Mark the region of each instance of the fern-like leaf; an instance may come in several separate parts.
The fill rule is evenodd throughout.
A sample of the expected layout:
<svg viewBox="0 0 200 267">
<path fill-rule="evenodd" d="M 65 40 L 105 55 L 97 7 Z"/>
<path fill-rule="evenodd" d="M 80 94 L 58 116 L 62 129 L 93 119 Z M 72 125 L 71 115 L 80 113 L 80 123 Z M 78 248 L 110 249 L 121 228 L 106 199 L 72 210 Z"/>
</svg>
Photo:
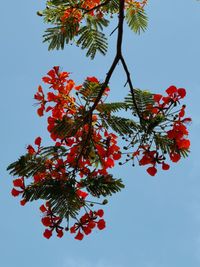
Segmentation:
<svg viewBox="0 0 200 267">
<path fill-rule="evenodd" d="M 21 176 L 30 177 L 37 173 L 37 172 L 41 172 L 45 170 L 46 169 L 45 164 L 45 158 L 41 157 L 37 157 L 27 154 L 23 156 L 22 156 L 15 162 L 9 165 L 7 169 L 11 175 L 15 176 Z"/>
<path fill-rule="evenodd" d="M 136 7 L 137 6 L 133 5 L 128 8 L 126 12 L 126 16 L 125 16 L 128 26 L 136 33 L 140 34 L 141 31 L 145 31 L 148 25 L 148 19 L 144 10 L 144 9 Z"/>
<path fill-rule="evenodd" d="M 33 184 L 29 185 L 25 190 L 23 196 L 27 201 L 32 201 L 40 199 L 42 199 L 50 202 L 52 209 L 52 211 L 62 217 L 68 218 L 69 216 L 74 217 L 78 214 L 78 212 L 82 206 L 83 204 L 82 200 L 79 198 L 75 191 L 74 187 L 67 181 L 62 181 L 50 179 L 44 179 L 46 180 Z"/>
<path fill-rule="evenodd" d="M 61 138 L 73 137 L 84 123 L 84 120 L 80 119 L 75 121 L 67 119 L 64 116 L 63 119 L 56 122 L 56 124 L 52 130 L 52 133 L 55 134 Z"/>
<path fill-rule="evenodd" d="M 43 42 L 48 42 L 49 44 L 48 50 L 59 49 L 64 49 L 65 44 L 67 44 L 71 41 L 72 41 L 75 35 L 77 35 L 77 31 L 78 23 L 75 22 L 70 19 L 66 21 L 67 22 L 63 25 L 59 25 L 53 28 L 48 28 L 43 36 L 44 38 Z"/>
<path fill-rule="evenodd" d="M 104 113 L 102 112 L 108 113 L 113 112 L 117 112 L 122 110 L 126 110 L 128 107 L 128 105 L 126 103 L 122 102 L 115 102 L 113 103 L 108 103 L 98 104 L 98 106 L 96 108 L 98 111 Z"/>
<path fill-rule="evenodd" d="M 153 95 L 148 91 L 146 91 L 138 89 L 134 89 L 134 93 L 135 99 L 137 106 L 138 109 L 140 113 L 141 113 L 145 112 L 148 105 L 150 105 L 154 104 Z M 133 110 L 134 113 L 137 113 L 137 110 L 134 103 L 133 104 L 132 95 L 130 94 L 126 97 L 125 98 L 125 102 L 129 107 L 129 108 Z"/>
<path fill-rule="evenodd" d="M 106 12 L 111 13 L 113 14 L 118 12 L 119 10 L 119 0 L 112 0 L 108 2 L 106 6 L 101 9 L 108 11 Z"/>
<path fill-rule="evenodd" d="M 138 130 L 138 125 L 133 120 L 120 117 L 116 116 L 112 116 L 104 117 L 102 115 L 102 120 L 104 124 L 105 128 L 107 125 L 107 129 L 109 127 L 117 133 L 122 136 L 125 135 L 131 134 L 135 131 Z"/>
<path fill-rule="evenodd" d="M 100 30 L 102 31 L 105 26 L 106 28 L 109 24 L 109 20 L 105 19 L 104 17 L 100 18 L 99 16 L 95 16 L 87 15 L 86 19 L 86 23 L 87 27 L 90 27 L 88 28 L 96 30 Z"/>
<path fill-rule="evenodd" d="M 86 188 L 87 190 L 92 196 L 97 197 L 103 196 L 105 197 L 109 195 L 111 196 L 113 194 L 119 192 L 123 187 L 124 189 L 124 184 L 123 184 L 121 179 L 115 179 L 111 176 L 113 175 L 105 175 L 107 176 L 102 175 L 94 178 L 88 179 L 83 182 L 83 184 Z"/>
<path fill-rule="evenodd" d="M 94 102 L 94 101 L 97 97 L 102 88 L 101 84 L 88 81 L 87 79 L 83 84 L 82 88 L 79 90 L 79 94 L 81 94 L 81 97 L 87 102 Z"/>
<path fill-rule="evenodd" d="M 86 57 L 91 57 L 91 59 L 94 59 L 95 55 L 96 55 L 97 51 L 105 55 L 107 51 L 107 40 L 104 34 L 101 32 L 97 30 L 91 28 L 87 26 L 85 26 L 81 28 L 79 32 L 80 37 L 77 42 L 78 47 L 80 45 L 82 49 L 87 49 Z"/>
</svg>

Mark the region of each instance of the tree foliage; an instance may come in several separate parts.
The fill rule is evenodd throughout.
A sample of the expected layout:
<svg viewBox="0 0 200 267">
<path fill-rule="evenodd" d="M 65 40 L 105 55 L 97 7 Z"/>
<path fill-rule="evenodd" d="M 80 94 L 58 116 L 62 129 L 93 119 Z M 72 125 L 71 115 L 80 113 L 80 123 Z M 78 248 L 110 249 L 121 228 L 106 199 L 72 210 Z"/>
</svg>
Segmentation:
<svg viewBox="0 0 200 267">
<path fill-rule="evenodd" d="M 58 237 L 62 237 L 65 230 L 75 234 L 75 239 L 82 240 L 84 236 L 90 234 L 95 227 L 102 231 L 106 225 L 103 216 L 103 209 L 93 211 L 93 205 L 107 205 L 107 197 L 111 196 L 124 188 L 123 179 L 115 178 L 108 171 L 115 166 L 117 160 L 120 166 L 130 161 L 134 167 L 136 161 L 141 166 L 147 166 L 147 172 L 152 176 L 156 175 L 158 169 L 166 170 L 170 168 L 169 161 L 177 162 L 183 157 L 188 156 L 190 145 L 187 126 L 191 119 L 185 117 L 185 105 L 179 105 L 186 94 L 186 90 L 172 85 L 167 88 L 164 95 L 151 93 L 150 91 L 134 88 L 129 70 L 122 51 L 123 31 L 124 21 L 136 33 L 140 33 L 146 30 L 148 21 L 145 9 L 147 1 L 109 0 L 85 0 L 81 1 L 69 0 L 49 0 L 46 4 L 46 8 L 37 14 L 44 17 L 44 22 L 52 25 L 44 32 L 44 42 L 48 42 L 49 50 L 64 49 L 65 45 L 74 43 L 82 49 L 86 50 L 86 56 L 94 59 L 97 53 L 106 54 L 108 46 L 108 39 L 104 32 L 105 27 L 109 27 L 109 22 L 112 17 L 116 17 L 118 22 L 111 34 L 117 32 L 116 54 L 105 78 L 101 81 L 95 77 L 87 77 L 81 85 L 77 85 L 68 72 L 62 71 L 55 65 L 42 79 L 44 86 L 40 85 L 34 97 L 38 104 L 37 113 L 40 117 L 48 113 L 47 128 L 53 143 L 51 146 L 45 147 L 40 136 L 36 138 L 33 145 L 29 145 L 25 154 L 7 167 L 10 174 L 18 177 L 13 182 L 14 187 L 12 191 L 12 196 L 22 196 L 21 204 L 41 199 L 46 202 L 39 208 L 43 214 L 42 222 L 45 227 L 44 237 L 50 238 L 54 230 Z M 119 62 L 126 74 L 128 91 L 121 102 L 106 102 L 110 89 L 109 84 L 114 71 Z M 46 90 L 45 85 L 49 86 Z"/>
</svg>

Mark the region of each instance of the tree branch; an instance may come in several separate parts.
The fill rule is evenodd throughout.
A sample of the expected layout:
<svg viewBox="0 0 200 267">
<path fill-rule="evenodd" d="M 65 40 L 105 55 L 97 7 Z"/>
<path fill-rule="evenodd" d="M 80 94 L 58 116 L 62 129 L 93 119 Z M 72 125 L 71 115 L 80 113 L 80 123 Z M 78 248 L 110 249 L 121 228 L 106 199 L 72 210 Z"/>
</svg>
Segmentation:
<svg viewBox="0 0 200 267">
<path fill-rule="evenodd" d="M 117 25 L 118 30 L 117 43 L 116 51 L 116 55 L 110 68 L 107 74 L 104 82 L 98 96 L 97 97 L 94 103 L 89 112 L 92 113 L 98 104 L 101 99 L 104 92 L 106 88 L 115 69 L 117 64 L 121 58 L 122 54 L 122 47 L 123 31 L 124 13 L 124 4 L 125 0 L 120 0 L 119 10 L 118 23 L 118 27 Z"/>
<path fill-rule="evenodd" d="M 131 80 L 130 73 L 128 69 L 127 65 L 122 55 L 120 59 L 122 63 L 122 65 L 123 67 L 127 77 L 127 82 L 129 85 L 132 98 L 133 103 L 134 105 L 139 118 L 140 118 L 141 123 L 143 119 L 138 108 L 137 103 L 135 97 L 134 88 Z"/>
</svg>

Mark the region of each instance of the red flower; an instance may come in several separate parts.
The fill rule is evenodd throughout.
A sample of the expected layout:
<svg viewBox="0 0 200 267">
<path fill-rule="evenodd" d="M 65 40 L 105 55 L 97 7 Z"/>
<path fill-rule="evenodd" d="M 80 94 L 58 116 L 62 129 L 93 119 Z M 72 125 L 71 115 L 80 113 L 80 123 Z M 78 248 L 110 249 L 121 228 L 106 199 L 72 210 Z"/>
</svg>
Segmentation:
<svg viewBox="0 0 200 267">
<path fill-rule="evenodd" d="M 34 148 L 30 145 L 28 145 L 27 148 L 28 152 L 30 155 L 34 155 L 36 152 Z"/>
<path fill-rule="evenodd" d="M 34 99 L 35 99 L 40 102 L 40 106 L 41 104 L 40 108 L 38 108 L 37 112 L 39 116 L 43 116 L 44 110 L 45 110 L 45 106 L 46 102 L 43 90 L 41 86 L 38 87 L 38 92 L 34 95 Z"/>
<path fill-rule="evenodd" d="M 167 105 L 167 103 L 168 105 L 171 99 L 170 97 L 163 97 L 162 99 L 164 103 L 165 104 L 163 106 Z"/>
<path fill-rule="evenodd" d="M 61 87 L 63 87 L 63 83 L 66 82 L 66 78 L 70 75 L 69 74 L 68 72 L 59 72 L 59 68 L 60 67 L 56 66 L 46 74 L 49 75 L 42 78 L 43 82 L 50 84 L 53 89 L 57 90 Z"/>
<path fill-rule="evenodd" d="M 44 114 L 45 106 L 43 105 L 42 104 L 40 108 L 38 108 L 37 113 L 41 118 Z"/>
<path fill-rule="evenodd" d="M 95 77 L 87 77 L 87 81 L 94 83 L 99 83 L 98 79 Z"/>
<path fill-rule="evenodd" d="M 18 196 L 22 193 L 24 192 L 22 191 L 16 190 L 14 187 L 11 192 L 11 193 L 14 197 Z"/>
<path fill-rule="evenodd" d="M 75 237 L 76 240 L 82 240 L 84 237 L 84 235 L 79 231 L 77 235 Z"/>
<path fill-rule="evenodd" d="M 186 95 L 186 90 L 183 88 L 179 88 L 178 91 L 178 95 L 182 98 L 184 98 Z"/>
<path fill-rule="evenodd" d="M 23 178 L 18 178 L 20 179 L 17 179 L 13 181 L 13 185 L 16 187 L 19 187 L 24 188 L 24 183 Z"/>
<path fill-rule="evenodd" d="M 34 99 L 38 100 L 39 101 L 44 102 L 44 94 L 41 86 L 38 86 L 38 92 L 34 95 Z"/>
<path fill-rule="evenodd" d="M 22 199 L 20 202 L 20 205 L 23 206 L 27 203 L 26 199 Z"/>
<path fill-rule="evenodd" d="M 80 221 L 82 225 L 83 224 L 87 223 L 90 219 L 90 217 L 88 213 L 86 213 L 81 217 Z"/>
<path fill-rule="evenodd" d="M 41 205 L 40 207 L 40 211 L 44 213 L 45 212 L 47 211 L 47 207 L 46 209 L 45 205 Z"/>
<path fill-rule="evenodd" d="M 156 172 L 157 174 L 157 169 L 153 166 L 154 167 L 149 167 L 147 170 L 147 171 L 151 176 L 155 176 Z"/>
<path fill-rule="evenodd" d="M 107 158 L 107 160 L 104 160 L 104 164 L 106 168 L 110 168 L 114 167 L 114 160 L 110 158 Z"/>
<path fill-rule="evenodd" d="M 104 220 L 102 219 L 101 219 L 97 222 L 97 226 L 99 230 L 103 230 L 106 226 L 106 224 Z"/>
<path fill-rule="evenodd" d="M 159 109 L 157 108 L 152 108 L 151 112 L 154 114 L 158 114 L 159 113 Z"/>
<path fill-rule="evenodd" d="M 85 192 L 79 189 L 79 190 L 76 191 L 76 194 L 80 197 L 84 199 L 88 196 L 88 193 Z"/>
<path fill-rule="evenodd" d="M 171 152 L 170 154 L 170 158 L 172 161 L 173 162 L 178 162 L 179 161 L 181 157 L 180 154 L 179 154 L 175 152 Z"/>
<path fill-rule="evenodd" d="M 186 139 L 181 139 L 183 140 L 178 140 L 177 143 L 178 148 L 181 149 L 189 149 L 190 145 L 190 141 Z"/>
<path fill-rule="evenodd" d="M 105 212 L 101 209 L 97 211 L 96 214 L 97 216 L 102 217 L 103 217 L 104 213 Z"/>
<path fill-rule="evenodd" d="M 44 233 L 43 234 L 44 237 L 48 239 L 52 236 L 52 230 L 46 229 Z"/>
<path fill-rule="evenodd" d="M 94 221 L 90 221 L 88 224 L 88 226 L 91 230 L 92 229 L 96 227 L 96 223 Z"/>
<path fill-rule="evenodd" d="M 43 225 L 47 227 L 52 225 L 52 221 L 50 217 L 43 217 L 41 221 L 42 221 Z"/>
<path fill-rule="evenodd" d="M 48 101 L 52 101 L 56 102 L 56 101 L 58 98 L 59 97 L 52 92 L 48 92 L 47 97 Z"/>
<path fill-rule="evenodd" d="M 119 151 L 118 153 L 114 153 L 113 156 L 114 161 L 115 160 L 119 160 L 121 157 L 121 153 Z"/>
<path fill-rule="evenodd" d="M 150 164 L 155 162 L 155 156 L 156 152 L 155 150 L 153 151 L 144 151 L 143 153 L 144 155 L 139 162 L 141 166 L 142 165 L 145 165 Z"/>
<path fill-rule="evenodd" d="M 72 226 L 70 229 L 70 233 L 76 233 L 76 229 L 77 231 L 76 226 L 76 225 Z"/>
<path fill-rule="evenodd" d="M 163 162 L 162 165 L 162 169 L 164 170 L 168 170 L 170 167 L 171 166 Z"/>
<path fill-rule="evenodd" d="M 59 230 L 61 229 L 57 230 L 57 235 L 60 239 L 63 235 L 63 230 Z"/>
<path fill-rule="evenodd" d="M 35 145 L 40 146 L 41 144 L 41 137 L 37 137 L 35 140 Z"/>
<path fill-rule="evenodd" d="M 86 235 L 89 235 L 91 232 L 91 228 L 88 226 L 84 227 L 83 226 L 83 230 Z"/>
<path fill-rule="evenodd" d="M 154 101 L 156 102 L 160 102 L 161 98 L 162 100 L 162 95 L 158 94 L 154 94 Z"/>
<path fill-rule="evenodd" d="M 177 92 L 177 88 L 174 86 L 170 86 L 166 91 L 166 93 L 170 96 Z"/>
<path fill-rule="evenodd" d="M 185 109 L 186 108 L 182 107 L 179 113 L 179 117 L 184 117 L 185 113 Z"/>
<path fill-rule="evenodd" d="M 183 123 L 189 123 L 193 120 L 190 118 L 186 118 L 181 121 Z"/>
</svg>

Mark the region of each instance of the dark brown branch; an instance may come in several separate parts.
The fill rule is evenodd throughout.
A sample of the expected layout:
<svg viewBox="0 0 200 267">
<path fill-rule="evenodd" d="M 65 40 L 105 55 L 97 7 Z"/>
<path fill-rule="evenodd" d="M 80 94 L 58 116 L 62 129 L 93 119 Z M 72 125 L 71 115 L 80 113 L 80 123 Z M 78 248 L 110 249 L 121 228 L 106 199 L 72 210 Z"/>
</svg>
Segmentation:
<svg viewBox="0 0 200 267">
<path fill-rule="evenodd" d="M 119 15 L 118 26 L 115 28 L 118 29 L 117 46 L 116 51 L 116 55 L 112 64 L 108 72 L 105 80 L 103 84 L 102 83 L 102 88 L 99 93 L 91 109 L 90 108 L 90 113 L 92 113 L 98 104 L 101 99 L 106 88 L 107 87 L 114 70 L 115 70 L 117 63 L 121 60 L 123 67 L 127 77 L 127 83 L 129 84 L 130 90 L 132 96 L 133 104 L 135 107 L 137 114 L 140 119 L 141 123 L 142 121 L 142 117 L 138 108 L 137 103 L 135 97 L 133 85 L 131 80 L 130 73 L 128 69 L 127 65 L 123 57 L 122 52 L 122 46 L 123 32 L 124 12 L 124 4 L 125 0 L 120 0 L 119 11 Z"/>
<path fill-rule="evenodd" d="M 122 54 L 122 48 L 123 30 L 124 12 L 124 0 L 120 0 L 119 10 L 118 25 L 118 31 L 117 42 L 116 55 L 110 68 L 106 76 L 106 78 L 98 95 L 93 105 L 90 110 L 91 114 L 92 113 L 98 104 L 102 97 L 105 90 L 109 83 L 109 82 L 114 70 L 115 70 L 117 64 L 121 58 Z"/>
<path fill-rule="evenodd" d="M 126 74 L 127 78 L 127 82 L 129 85 L 132 98 L 133 104 L 135 106 L 136 112 L 138 116 L 138 118 L 139 116 L 141 123 L 143 119 L 138 108 L 137 103 L 135 97 L 134 89 L 130 75 L 130 73 L 128 69 L 127 65 L 122 55 L 121 58 L 120 57 L 122 64 L 122 65 Z"/>
<path fill-rule="evenodd" d="M 89 111 L 85 119 L 86 122 L 90 125 L 89 128 L 85 142 L 82 148 L 76 161 L 76 164 L 75 171 L 77 170 L 79 161 L 80 160 L 84 150 L 85 146 L 86 146 L 89 139 L 90 138 L 92 121 L 92 114 L 102 97 L 104 92 L 108 85 L 111 77 L 117 65 L 117 64 L 121 58 L 122 54 L 122 43 L 123 31 L 124 11 L 124 1 L 126 0 L 120 0 L 119 12 L 118 27 L 117 47 L 116 48 L 116 55 L 110 68 L 107 74 L 104 82 L 101 87 L 101 89 L 93 105 Z"/>
<path fill-rule="evenodd" d="M 101 89 L 97 97 L 94 102 L 93 106 L 90 109 L 86 117 L 85 116 L 85 120 L 90 126 L 90 127 L 88 131 L 84 146 L 83 146 L 79 155 L 77 159 L 76 168 L 74 169 L 77 169 L 79 161 L 83 153 L 84 147 L 86 146 L 91 134 L 92 114 L 102 97 L 105 90 L 108 86 L 109 82 L 116 67 L 119 61 L 121 61 L 125 72 L 127 77 L 127 82 L 129 85 L 131 93 L 134 106 L 139 117 L 141 122 L 142 122 L 142 117 L 137 106 L 137 103 L 135 97 L 134 90 L 130 76 L 130 74 L 128 68 L 124 59 L 122 55 L 122 48 L 123 32 L 124 12 L 124 6 L 125 0 L 120 0 L 119 11 L 118 22 L 118 26 L 116 27 L 118 30 L 117 43 L 116 50 L 116 54 L 112 64 L 108 72 L 107 73 L 104 83 L 101 85 Z"/>
<path fill-rule="evenodd" d="M 116 27 L 115 28 L 110 34 L 110 37 L 118 28 L 118 26 Z"/>
</svg>

